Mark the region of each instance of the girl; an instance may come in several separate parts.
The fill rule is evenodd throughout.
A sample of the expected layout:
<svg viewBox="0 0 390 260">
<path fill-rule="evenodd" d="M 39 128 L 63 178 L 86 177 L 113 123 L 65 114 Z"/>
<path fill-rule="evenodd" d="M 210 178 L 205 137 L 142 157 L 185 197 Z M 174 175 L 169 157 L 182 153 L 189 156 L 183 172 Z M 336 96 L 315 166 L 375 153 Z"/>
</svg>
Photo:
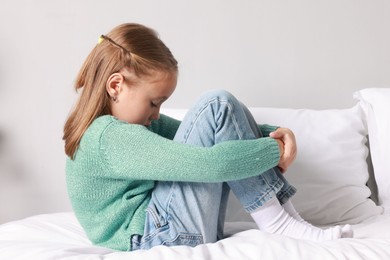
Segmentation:
<svg viewBox="0 0 390 260">
<path fill-rule="evenodd" d="M 109 34 L 101 36 L 101 41 L 91 52 L 82 67 L 76 81 L 76 89 L 83 89 L 78 102 L 66 122 L 64 129 L 65 151 L 68 156 L 66 168 L 68 191 L 76 216 L 93 243 L 118 250 L 147 249 L 157 245 L 185 245 L 194 246 L 223 239 L 223 228 L 228 194 L 231 189 L 248 213 L 249 212 L 260 229 L 267 232 L 316 241 L 329 240 L 353 236 L 350 226 L 338 226 L 324 230 L 313 226 L 304 221 L 295 210 L 289 199 L 295 192 L 295 188 L 288 183 L 279 170 L 285 171 L 295 158 L 296 147 L 293 133 L 288 129 L 256 124 L 248 109 L 226 91 L 211 91 L 202 96 L 181 122 L 159 114 L 160 107 L 172 94 L 176 87 L 178 72 L 177 62 L 170 51 L 152 30 L 139 24 L 123 24 L 113 29 Z"/>
</svg>

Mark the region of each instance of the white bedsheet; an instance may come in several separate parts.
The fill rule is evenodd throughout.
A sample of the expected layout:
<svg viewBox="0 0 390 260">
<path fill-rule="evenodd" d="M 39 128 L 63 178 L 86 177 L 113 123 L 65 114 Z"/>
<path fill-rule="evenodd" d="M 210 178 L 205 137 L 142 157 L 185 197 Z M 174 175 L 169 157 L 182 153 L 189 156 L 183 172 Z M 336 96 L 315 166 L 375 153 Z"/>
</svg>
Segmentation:
<svg viewBox="0 0 390 260">
<path fill-rule="evenodd" d="M 390 259 L 390 215 L 380 215 L 354 226 L 355 238 L 321 242 L 321 243 L 288 238 L 283 236 L 268 234 L 252 228 L 254 223 L 246 222 L 231 222 L 226 224 L 226 232 L 232 235 L 216 243 L 202 245 L 192 248 L 183 246 L 171 247 L 159 246 L 147 251 L 123 252 L 117 252 L 92 245 L 85 235 L 73 213 L 67 212 L 54 214 L 38 215 L 25 219 L 4 224 L 0 226 L 0 259 L 104 259 L 206 259 L 287 259 L 333 259 L 337 260 L 348 259 L 359 260 Z"/>
</svg>

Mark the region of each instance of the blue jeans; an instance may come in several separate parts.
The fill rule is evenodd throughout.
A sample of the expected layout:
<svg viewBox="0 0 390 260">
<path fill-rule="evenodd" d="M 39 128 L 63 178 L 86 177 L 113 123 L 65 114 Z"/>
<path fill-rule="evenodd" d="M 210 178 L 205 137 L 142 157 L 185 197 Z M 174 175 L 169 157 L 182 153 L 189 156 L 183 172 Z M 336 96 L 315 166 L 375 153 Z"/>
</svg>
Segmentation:
<svg viewBox="0 0 390 260">
<path fill-rule="evenodd" d="M 132 237 L 132 250 L 147 249 L 159 245 L 165 245 L 169 246 L 180 245 L 194 246 L 205 243 L 211 243 L 223 238 L 223 232 L 228 195 L 231 189 L 247 212 L 253 212 L 265 202 L 276 195 L 281 204 L 287 201 L 296 191 L 294 187 L 290 185 L 282 175 L 276 166 L 263 173 L 259 172 L 259 175 L 245 179 L 223 183 L 158 182 L 152 193 L 152 197 L 148 207 L 143 237 L 136 235 Z M 206 147 L 212 146 L 218 143 L 230 140 L 239 140 L 261 138 L 262 136 L 253 117 L 247 108 L 228 92 L 222 90 L 210 91 L 203 95 L 193 108 L 188 111 L 179 128 L 174 139 L 178 142 Z"/>
</svg>

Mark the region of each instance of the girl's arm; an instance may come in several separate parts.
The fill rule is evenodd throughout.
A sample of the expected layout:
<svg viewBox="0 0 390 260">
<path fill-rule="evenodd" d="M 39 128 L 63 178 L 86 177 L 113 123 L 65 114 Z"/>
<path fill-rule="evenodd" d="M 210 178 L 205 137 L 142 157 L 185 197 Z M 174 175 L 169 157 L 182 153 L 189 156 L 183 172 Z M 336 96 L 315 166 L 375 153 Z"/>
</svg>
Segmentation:
<svg viewBox="0 0 390 260">
<path fill-rule="evenodd" d="M 209 148 L 200 147 L 176 142 L 162 137 L 139 125 L 132 125 L 124 123 L 113 122 L 104 131 L 100 139 L 100 150 L 102 158 L 110 168 L 113 175 L 112 177 L 139 180 L 206 182 L 220 182 L 241 179 L 257 175 L 277 165 L 280 159 L 279 148 L 277 141 L 269 137 L 251 140 L 232 141 L 221 143 Z"/>
</svg>

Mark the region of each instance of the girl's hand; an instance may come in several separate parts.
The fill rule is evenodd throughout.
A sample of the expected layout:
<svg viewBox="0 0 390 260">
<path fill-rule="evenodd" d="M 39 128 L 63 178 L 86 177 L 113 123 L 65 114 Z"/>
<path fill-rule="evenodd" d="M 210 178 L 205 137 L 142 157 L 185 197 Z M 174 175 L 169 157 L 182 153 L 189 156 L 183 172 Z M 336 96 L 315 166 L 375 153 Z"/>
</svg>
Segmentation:
<svg viewBox="0 0 390 260">
<path fill-rule="evenodd" d="M 279 128 L 273 132 L 271 132 L 269 136 L 277 140 L 280 148 L 282 144 L 283 149 L 279 150 L 281 151 L 281 155 L 280 160 L 278 166 L 283 174 L 292 163 L 295 160 L 297 152 L 297 149 L 295 137 L 293 133 L 290 129 L 286 128 Z"/>
</svg>

